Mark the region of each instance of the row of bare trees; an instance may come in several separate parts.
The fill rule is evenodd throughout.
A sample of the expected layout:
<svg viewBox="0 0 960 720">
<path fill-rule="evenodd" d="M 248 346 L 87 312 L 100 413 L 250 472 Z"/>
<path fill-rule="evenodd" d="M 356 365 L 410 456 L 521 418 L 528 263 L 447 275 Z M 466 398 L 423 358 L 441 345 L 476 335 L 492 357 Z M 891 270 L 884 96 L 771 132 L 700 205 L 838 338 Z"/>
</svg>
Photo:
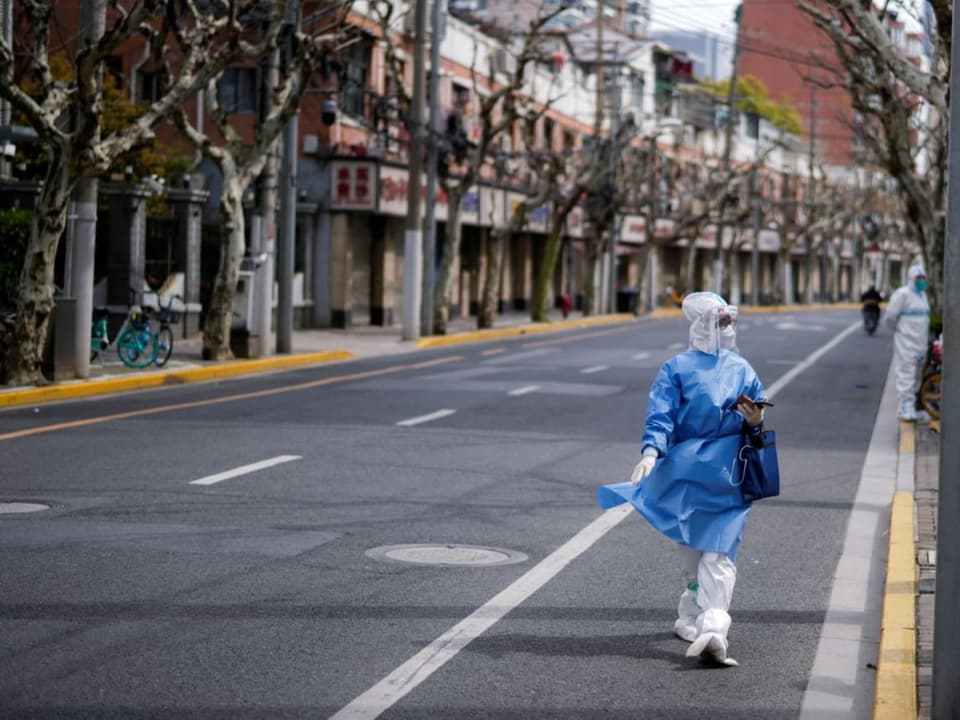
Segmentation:
<svg viewBox="0 0 960 720">
<path fill-rule="evenodd" d="M 919 244 L 931 283 L 928 290 L 934 310 L 939 311 L 942 300 L 942 263 L 944 246 L 949 110 L 948 96 L 951 47 L 952 5 L 942 0 L 930 1 L 933 23 L 927 36 L 931 49 L 928 67 L 918 66 L 897 43 L 897 35 L 888 32 L 885 22 L 891 17 L 908 17 L 919 27 L 925 27 L 924 19 L 913 16 L 914 5 L 897 2 L 876 4 L 847 0 L 824 0 L 815 4 L 798 0 L 798 5 L 832 42 L 839 62 L 826 65 L 834 68 L 833 76 L 819 82 L 847 89 L 857 116 L 855 130 L 869 152 L 869 160 L 881 168 L 896 182 L 909 231 Z"/>
<path fill-rule="evenodd" d="M 347 5 L 337 5 L 307 31 L 291 19 L 295 0 L 125 0 L 83 0 L 83 18 L 104 30 L 83 36 L 74 46 L 54 49 L 50 43 L 57 5 L 43 0 L 19 0 L 26 28 L 16 34 L 13 46 L 0 38 L 0 93 L 11 105 L 15 114 L 35 131 L 47 165 L 36 210 L 36 231 L 29 243 L 19 284 L 14 343 L 5 360 L 7 384 L 18 385 L 41 382 L 42 355 L 54 305 L 54 261 L 64 232 L 70 202 L 82 182 L 105 174 L 133 150 L 152 142 L 160 125 L 175 120 L 187 138 L 216 163 L 223 174 L 221 262 L 205 327 L 205 354 L 216 359 L 227 356 L 233 294 L 245 243 L 241 194 L 264 167 L 286 120 L 296 111 L 309 80 L 323 56 L 337 42 Z M 218 104 L 217 82 L 227 68 L 238 63 L 251 65 L 279 52 L 283 43 L 292 48 L 270 92 L 255 142 L 243 142 L 227 121 L 227 112 Z M 104 69 L 109 59 L 132 43 L 142 44 L 148 67 L 159 79 L 156 99 L 146 104 L 124 124 L 107 126 L 104 116 Z M 201 90 L 219 139 L 189 123 L 182 109 Z M 52 68 L 67 61 L 68 78 L 59 77 Z"/>
<path fill-rule="evenodd" d="M 71 81 L 65 82 L 51 70 L 55 57 L 50 45 L 53 5 L 39 0 L 20 0 L 29 26 L 14 48 L 0 41 L 0 93 L 35 131 L 46 154 L 46 174 L 37 209 L 37 230 L 28 248 L 20 283 L 14 348 L 6 360 L 8 383 L 23 384 L 40 381 L 41 357 L 54 303 L 54 258 L 65 227 L 68 205 L 80 183 L 108 172 L 126 153 L 153 140 L 160 125 L 174 120 L 183 135 L 216 164 L 222 174 L 220 264 L 205 325 L 204 353 L 214 359 L 228 357 L 232 300 L 245 247 L 242 195 L 271 159 L 284 123 L 296 112 L 310 79 L 327 53 L 343 39 L 347 7 L 340 5 L 308 30 L 289 19 L 294 0 L 215 0 L 203 3 L 169 0 L 83 1 L 88 12 L 108 19 L 103 32 L 80 43 L 71 57 Z M 454 265 L 460 253 L 462 199 L 477 183 L 502 169 L 501 137 L 518 127 L 524 150 L 514 153 L 513 174 L 500 172 L 498 180 L 516 180 L 527 196 L 512 207 L 508 223 L 493 230 L 488 244 L 478 325 L 489 327 L 495 314 L 505 239 L 523 228 L 532 210 L 545 205 L 551 208 L 546 246 L 534 287 L 533 320 L 545 319 L 567 217 L 579 203 L 587 210 L 585 311 L 595 309 L 597 264 L 608 249 L 616 216 L 626 213 L 643 216 L 649 254 L 686 240 L 683 276 L 690 286 L 697 250 L 694 240 L 721 214 L 728 227 L 744 228 L 759 208 L 761 227 L 775 227 L 780 236 L 776 293 L 784 293 L 781 284 L 791 248 L 806 242 L 809 264 L 817 248 L 849 233 L 865 205 L 847 189 L 819 190 L 818 202 L 760 198 L 754 180 L 767 158 L 764 151 L 750 164 L 725 163 L 689 170 L 656 131 L 642 136 L 630 122 L 614 122 L 620 132 L 601 141 L 599 127 L 591 145 L 574 153 L 556 152 L 536 141 L 537 123 L 549 111 L 559 89 L 532 87 L 537 65 L 548 60 L 547 13 L 519 37 L 507 38 L 517 61 L 506 78 L 473 64 L 471 72 L 477 98 L 477 135 L 451 177 L 441 178 L 450 203 L 447 230 L 433 304 L 435 332 L 447 332 Z M 906 137 L 913 124 L 902 87 L 928 100 L 933 107 L 928 152 L 934 161 L 945 153 L 943 62 L 935 73 L 921 73 L 886 45 L 877 15 L 848 0 L 828 0 L 829 11 L 804 6 L 833 38 L 848 75 L 836 81 L 863 88 L 860 115 L 884 131 L 867 135 L 878 161 L 901 184 L 907 215 L 920 240 L 933 277 L 942 247 L 943 163 L 929 162 L 929 169 L 917 172 Z M 136 37 L 160 79 L 158 95 L 126 124 L 107 129 L 103 120 L 103 68 L 110 57 Z M 226 68 L 239 62 L 256 63 L 270 57 L 279 69 L 266 99 L 256 138 L 246 142 L 231 126 L 227 110 L 218 103 L 217 83 Z M 388 0 L 372 4 L 380 22 L 399 107 L 410 107 L 395 44 L 397 10 Z M 215 134 L 201 130 L 184 112 L 184 103 L 202 91 Z M 275 62 L 284 42 L 289 49 L 284 63 Z M 26 73 L 16 58 L 30 57 Z M 731 203 L 729 199 L 747 196 L 747 202 Z"/>
</svg>

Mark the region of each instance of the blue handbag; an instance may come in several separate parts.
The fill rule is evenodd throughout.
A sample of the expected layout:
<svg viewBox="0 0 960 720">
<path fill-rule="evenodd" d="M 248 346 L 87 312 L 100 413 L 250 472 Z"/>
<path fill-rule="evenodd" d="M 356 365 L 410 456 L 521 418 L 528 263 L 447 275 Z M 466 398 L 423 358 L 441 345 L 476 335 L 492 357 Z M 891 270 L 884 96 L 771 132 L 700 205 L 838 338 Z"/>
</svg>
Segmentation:
<svg viewBox="0 0 960 720">
<path fill-rule="evenodd" d="M 741 446 L 731 468 L 730 482 L 735 486 L 739 486 L 744 502 L 749 503 L 759 499 L 778 496 L 780 492 L 780 478 L 774 430 L 768 430 L 755 434 L 744 434 Z"/>
</svg>

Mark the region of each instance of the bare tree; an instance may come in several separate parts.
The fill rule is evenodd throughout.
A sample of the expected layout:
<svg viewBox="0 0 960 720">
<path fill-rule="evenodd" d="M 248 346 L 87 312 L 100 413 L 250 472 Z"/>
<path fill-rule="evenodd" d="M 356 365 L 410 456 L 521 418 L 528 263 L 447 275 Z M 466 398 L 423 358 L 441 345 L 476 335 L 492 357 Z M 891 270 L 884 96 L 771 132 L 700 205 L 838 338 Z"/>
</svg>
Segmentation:
<svg viewBox="0 0 960 720">
<path fill-rule="evenodd" d="M 946 181 L 947 121 L 949 111 L 946 94 L 949 82 L 950 39 L 952 10 L 950 3 L 940 1 L 932 3 L 936 24 L 930 70 L 925 71 L 913 64 L 897 46 L 883 26 L 887 8 L 851 0 L 825 0 L 815 5 L 798 0 L 799 7 L 809 14 L 819 29 L 832 41 L 844 74 L 835 78 L 835 84 L 846 88 L 861 123 L 859 135 L 877 163 L 896 181 L 903 196 L 907 220 L 919 245 L 932 282 L 929 291 L 933 307 L 938 310 L 941 304 L 942 261 L 945 231 L 944 214 Z M 918 98 L 925 100 L 931 109 L 929 122 L 924 128 L 917 123 Z M 917 145 L 913 136 L 918 131 L 927 141 Z M 920 151 L 926 153 L 926 164 L 917 162 Z"/>
<path fill-rule="evenodd" d="M 328 23 L 321 34 L 313 34 L 296 29 L 284 38 L 277 36 L 263 40 L 273 46 L 264 48 L 266 52 L 279 51 L 281 41 L 289 43 L 288 57 L 281 67 L 277 85 L 269 93 L 269 105 L 265 109 L 253 141 L 248 143 L 231 124 L 229 110 L 220 104 L 216 90 L 219 77 L 211 78 L 204 96 L 209 114 L 222 140 L 219 144 L 190 123 L 185 112 L 179 110 L 175 116 L 178 127 L 195 146 L 218 167 L 222 176 L 221 194 L 219 199 L 220 217 L 220 259 L 204 324 L 203 341 L 203 358 L 213 360 L 229 359 L 233 356 L 229 344 L 233 301 L 239 277 L 241 261 L 245 251 L 245 224 L 243 198 L 245 191 L 264 169 L 286 124 L 297 111 L 304 94 L 324 58 L 325 52 L 336 42 L 337 30 Z"/>
<path fill-rule="evenodd" d="M 40 0 L 21 0 L 31 28 L 23 50 L 29 57 L 36 91 L 27 93 L 16 81 L 14 48 L 0 39 L 0 92 L 36 132 L 47 157 L 47 167 L 37 209 L 37 232 L 28 246 L 20 281 L 14 346 L 8 356 L 7 384 L 18 385 L 41 381 L 41 358 L 54 302 L 54 258 L 66 224 L 67 210 L 74 191 L 83 180 L 101 175 L 122 155 L 152 139 L 158 126 L 198 90 L 238 58 L 256 59 L 279 33 L 285 17 L 287 0 L 266 3 L 262 0 L 217 0 L 201 4 L 189 1 L 177 3 L 160 0 L 133 0 L 110 2 L 112 22 L 99 37 L 83 43 L 72 59 L 76 82 L 67 86 L 56 81 L 51 70 L 50 28 L 54 5 Z M 127 125 L 104 134 L 101 112 L 103 97 L 102 69 L 107 59 L 136 36 L 143 36 L 153 59 L 177 56 L 163 94 Z M 245 38 L 250 27 L 263 28 L 264 42 L 252 43 Z"/>
</svg>

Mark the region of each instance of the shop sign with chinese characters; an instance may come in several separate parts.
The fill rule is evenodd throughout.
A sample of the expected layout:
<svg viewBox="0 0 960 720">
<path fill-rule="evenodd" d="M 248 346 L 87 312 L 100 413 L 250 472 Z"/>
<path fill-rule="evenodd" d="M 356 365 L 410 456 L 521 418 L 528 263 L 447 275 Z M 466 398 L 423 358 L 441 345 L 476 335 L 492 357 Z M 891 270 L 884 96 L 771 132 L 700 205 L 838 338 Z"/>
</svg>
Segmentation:
<svg viewBox="0 0 960 720">
<path fill-rule="evenodd" d="M 331 203 L 331 209 L 338 210 L 351 210 L 372 211 L 376 209 L 376 187 L 377 167 L 375 162 L 333 161 L 330 163 L 332 184 Z"/>
</svg>

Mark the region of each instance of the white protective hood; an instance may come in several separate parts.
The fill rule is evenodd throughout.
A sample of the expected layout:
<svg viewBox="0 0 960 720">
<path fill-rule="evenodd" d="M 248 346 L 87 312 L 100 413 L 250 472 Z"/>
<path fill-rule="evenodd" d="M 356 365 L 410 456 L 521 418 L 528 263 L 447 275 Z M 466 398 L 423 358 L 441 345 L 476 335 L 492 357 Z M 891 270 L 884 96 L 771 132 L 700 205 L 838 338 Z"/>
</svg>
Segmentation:
<svg viewBox="0 0 960 720">
<path fill-rule="evenodd" d="M 720 349 L 736 350 L 736 320 L 738 311 L 736 307 L 728 305 L 722 297 L 712 292 L 696 292 L 688 295 L 683 299 L 682 310 L 687 320 L 691 322 L 689 333 L 690 348 L 709 354 L 718 354 Z M 720 328 L 720 319 L 723 315 L 730 317 L 732 322 L 724 328 Z"/>
</svg>

